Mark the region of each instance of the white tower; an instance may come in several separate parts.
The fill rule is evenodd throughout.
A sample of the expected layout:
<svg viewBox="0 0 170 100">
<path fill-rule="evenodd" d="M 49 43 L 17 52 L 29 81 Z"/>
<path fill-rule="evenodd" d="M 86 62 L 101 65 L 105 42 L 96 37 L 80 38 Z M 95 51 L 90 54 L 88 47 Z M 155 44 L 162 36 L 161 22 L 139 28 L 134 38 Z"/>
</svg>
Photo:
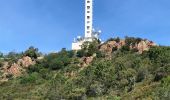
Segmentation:
<svg viewBox="0 0 170 100">
<path fill-rule="evenodd" d="M 98 38 L 98 36 L 100 32 L 101 31 L 94 31 L 93 28 L 93 0 L 84 0 L 85 2 L 85 37 L 78 36 L 76 40 L 75 38 L 74 41 L 72 44 L 72 50 L 80 50 L 83 43 L 87 41 L 91 42 L 91 40 L 92 42 L 94 38 Z"/>
<path fill-rule="evenodd" d="M 93 0 L 85 0 L 85 39 L 89 40 L 90 39 L 92 38 L 92 34 L 93 24 Z"/>
</svg>

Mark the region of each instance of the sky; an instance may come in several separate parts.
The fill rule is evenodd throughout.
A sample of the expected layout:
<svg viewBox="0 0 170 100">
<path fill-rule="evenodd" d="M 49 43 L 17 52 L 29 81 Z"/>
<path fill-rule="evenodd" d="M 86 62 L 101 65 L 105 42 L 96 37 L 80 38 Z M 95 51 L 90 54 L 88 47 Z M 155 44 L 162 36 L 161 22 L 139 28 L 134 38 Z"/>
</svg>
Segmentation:
<svg viewBox="0 0 170 100">
<path fill-rule="evenodd" d="M 26 50 L 28 47 L 33 46 L 37 48 L 44 53 L 52 52 L 61 50 L 61 48 L 66 48 L 69 50 L 71 49 L 71 45 L 73 38 L 79 35 L 84 36 L 84 0 L 0 0 L 0 52 L 6 53 L 11 51 L 20 52 Z M 153 41 L 160 45 L 170 46 L 170 0 L 94 0 L 94 22 L 93 24 L 94 28 L 102 30 L 100 37 L 104 41 L 112 37 L 120 37 L 129 36 L 145 38 Z"/>
</svg>

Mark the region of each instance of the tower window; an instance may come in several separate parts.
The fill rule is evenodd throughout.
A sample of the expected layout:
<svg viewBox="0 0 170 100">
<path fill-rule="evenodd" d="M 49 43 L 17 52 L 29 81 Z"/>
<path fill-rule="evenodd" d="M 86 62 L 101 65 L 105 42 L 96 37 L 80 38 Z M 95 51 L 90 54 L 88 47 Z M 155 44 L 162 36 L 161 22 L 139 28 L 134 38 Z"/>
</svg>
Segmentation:
<svg viewBox="0 0 170 100">
<path fill-rule="evenodd" d="M 90 6 L 87 6 L 87 9 L 90 9 Z"/>
<path fill-rule="evenodd" d="M 87 29 L 90 29 L 90 26 L 87 26 Z"/>
<path fill-rule="evenodd" d="M 87 33 L 90 33 L 90 31 L 87 31 Z"/>
<path fill-rule="evenodd" d="M 87 19 L 90 19 L 90 16 L 87 16 Z"/>
<path fill-rule="evenodd" d="M 87 3 L 90 3 L 90 1 L 87 1 Z"/>
<path fill-rule="evenodd" d="M 87 11 L 87 13 L 90 13 L 90 11 Z"/>
</svg>

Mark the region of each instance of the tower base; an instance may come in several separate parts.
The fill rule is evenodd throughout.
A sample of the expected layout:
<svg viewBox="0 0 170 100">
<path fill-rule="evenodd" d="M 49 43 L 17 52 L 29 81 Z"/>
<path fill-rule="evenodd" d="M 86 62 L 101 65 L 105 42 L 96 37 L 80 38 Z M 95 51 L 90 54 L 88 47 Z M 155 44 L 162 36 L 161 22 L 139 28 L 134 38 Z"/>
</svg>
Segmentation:
<svg viewBox="0 0 170 100">
<path fill-rule="evenodd" d="M 83 43 L 84 42 L 73 42 L 72 45 L 72 50 L 80 50 Z"/>
<path fill-rule="evenodd" d="M 72 50 L 80 50 L 82 48 L 82 44 L 85 42 L 91 42 L 95 39 L 91 38 L 84 38 L 79 41 L 74 41 L 72 44 Z"/>
</svg>

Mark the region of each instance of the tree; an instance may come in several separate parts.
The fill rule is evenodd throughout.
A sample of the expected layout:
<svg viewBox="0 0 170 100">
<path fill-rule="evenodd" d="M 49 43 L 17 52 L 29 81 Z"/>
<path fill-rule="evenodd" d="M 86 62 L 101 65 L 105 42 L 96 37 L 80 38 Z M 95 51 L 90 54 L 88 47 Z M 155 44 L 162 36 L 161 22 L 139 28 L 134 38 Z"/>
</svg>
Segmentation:
<svg viewBox="0 0 170 100">
<path fill-rule="evenodd" d="M 170 58 L 170 47 L 166 47 L 160 46 L 161 47 L 154 46 L 156 47 L 151 47 L 149 51 L 147 53 L 147 57 L 148 55 L 150 59 L 155 63 L 159 64 L 161 66 L 165 66 L 163 65 L 169 64 Z"/>
<path fill-rule="evenodd" d="M 50 63 L 49 61 L 49 65 L 50 69 L 55 70 L 56 70 L 60 69 L 64 67 L 64 62 L 63 61 L 58 59 L 56 59 L 52 60 Z"/>
<path fill-rule="evenodd" d="M 30 48 L 23 53 L 25 54 L 23 55 L 28 56 L 32 58 L 35 59 L 40 56 L 40 53 L 38 52 L 38 48 L 34 48 L 32 45 L 31 47 L 28 47 Z"/>
<path fill-rule="evenodd" d="M 106 42 L 111 41 L 116 41 L 118 44 L 120 42 L 120 38 L 118 37 L 116 38 L 111 38 L 106 41 Z"/>
<path fill-rule="evenodd" d="M 78 50 L 76 56 L 81 58 L 81 57 L 85 56 L 85 52 L 82 48 L 81 50 Z"/>
<path fill-rule="evenodd" d="M 96 53 L 98 52 L 98 47 L 100 43 L 97 39 L 95 40 L 94 40 L 91 42 L 85 42 L 83 43 L 81 48 L 83 48 L 77 52 L 77 56 L 80 57 L 86 56 L 87 57 L 91 56 Z"/>
<path fill-rule="evenodd" d="M 164 78 L 161 82 L 161 84 L 155 91 L 156 98 L 157 96 L 159 99 L 160 100 L 169 100 L 170 98 L 170 76 L 166 77 L 168 78 Z"/>
<path fill-rule="evenodd" d="M 4 56 L 2 52 L 0 52 L 0 58 L 3 58 Z"/>
<path fill-rule="evenodd" d="M 22 76 L 20 79 L 20 83 L 23 84 L 29 84 L 36 83 L 37 79 L 38 81 L 39 75 L 37 72 L 33 72 L 35 73 L 31 73 L 31 74 L 26 76 Z"/>
<path fill-rule="evenodd" d="M 143 40 L 141 38 L 137 38 L 131 37 L 126 36 L 125 38 L 125 42 L 127 46 L 131 46 L 130 45 L 134 46 L 136 44 L 134 43 L 138 43 Z"/>
<path fill-rule="evenodd" d="M 6 61 L 10 62 L 8 63 L 11 64 L 15 62 L 22 57 L 23 54 L 22 53 L 10 52 L 6 55 L 4 56 L 6 57 L 4 57 Z"/>
</svg>

